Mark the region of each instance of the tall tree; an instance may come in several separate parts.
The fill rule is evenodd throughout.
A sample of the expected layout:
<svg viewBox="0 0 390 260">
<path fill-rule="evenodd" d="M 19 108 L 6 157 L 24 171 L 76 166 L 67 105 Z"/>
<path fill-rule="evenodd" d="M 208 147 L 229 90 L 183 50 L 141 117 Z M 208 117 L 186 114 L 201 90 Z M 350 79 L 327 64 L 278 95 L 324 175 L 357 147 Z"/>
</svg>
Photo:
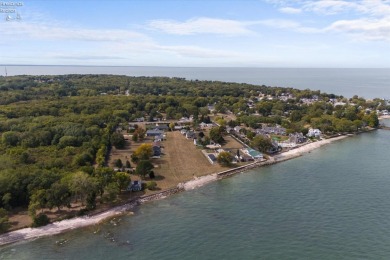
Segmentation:
<svg viewBox="0 0 390 260">
<path fill-rule="evenodd" d="M 219 163 L 223 166 L 231 166 L 233 158 L 232 154 L 226 151 L 225 151 L 218 153 L 217 159 L 218 163 Z"/>
<path fill-rule="evenodd" d="M 136 168 L 136 173 L 143 177 L 144 178 L 147 174 L 151 173 L 150 172 L 154 167 L 152 163 L 148 160 L 143 160 L 139 162 Z"/>
<path fill-rule="evenodd" d="M 134 151 L 134 155 L 140 160 L 147 160 L 153 155 L 153 151 L 152 146 L 151 144 L 142 144 Z"/>
<path fill-rule="evenodd" d="M 256 148 L 257 149 L 262 152 L 266 152 L 273 147 L 271 139 L 261 135 L 257 135 L 259 136 L 254 137 L 251 143 L 252 147 Z"/>
</svg>

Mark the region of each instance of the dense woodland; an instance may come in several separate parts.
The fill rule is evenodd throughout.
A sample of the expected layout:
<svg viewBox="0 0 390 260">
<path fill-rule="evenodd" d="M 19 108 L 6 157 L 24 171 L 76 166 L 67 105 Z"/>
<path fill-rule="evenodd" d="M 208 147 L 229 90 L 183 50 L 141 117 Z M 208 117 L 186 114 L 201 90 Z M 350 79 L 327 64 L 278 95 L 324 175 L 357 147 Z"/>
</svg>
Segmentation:
<svg viewBox="0 0 390 260">
<path fill-rule="evenodd" d="M 365 126 L 377 127 L 378 123 L 376 113 L 376 109 L 388 109 L 386 102 L 378 99 L 370 101 L 355 96 L 351 99 L 315 91 L 211 81 L 190 81 L 180 78 L 150 77 L 135 77 L 104 75 L 65 75 L 61 76 L 26 76 L 0 77 L 0 207 L 9 211 L 18 207 L 29 208 L 30 215 L 35 217 L 40 208 L 60 208 L 69 206 L 72 201 L 82 202 L 89 209 L 93 209 L 98 201 L 113 200 L 126 185 L 126 173 L 117 173 L 106 167 L 106 158 L 116 138 L 113 134 L 118 126 L 141 117 L 151 120 L 155 118 L 178 119 L 184 116 L 194 115 L 194 124 L 204 121 L 210 113 L 207 105 L 212 105 L 218 113 L 234 113 L 237 117 L 236 121 L 226 122 L 231 126 L 243 124 L 249 127 L 258 128 L 262 123 L 282 125 L 290 132 L 305 132 L 309 126 L 321 129 L 325 133 L 354 132 Z M 302 104 L 302 98 L 319 98 L 312 104 Z M 337 100 L 345 102 L 346 106 L 334 106 L 329 100 Z M 277 98 L 288 93 L 294 98 L 283 101 Z M 260 94 L 274 98 L 258 100 Z M 254 101 L 252 106 L 248 105 L 248 100 Z"/>
</svg>

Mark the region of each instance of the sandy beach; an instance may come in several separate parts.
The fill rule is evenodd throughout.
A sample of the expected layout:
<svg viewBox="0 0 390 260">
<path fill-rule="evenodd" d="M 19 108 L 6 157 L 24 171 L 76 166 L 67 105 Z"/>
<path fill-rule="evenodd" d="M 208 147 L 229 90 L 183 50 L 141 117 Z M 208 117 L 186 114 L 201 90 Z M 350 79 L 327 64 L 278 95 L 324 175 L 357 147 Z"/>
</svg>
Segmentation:
<svg viewBox="0 0 390 260">
<path fill-rule="evenodd" d="M 79 217 L 67 220 L 58 221 L 43 227 L 35 228 L 26 228 L 14 231 L 1 235 L 0 236 L 0 246 L 12 243 L 34 239 L 41 237 L 55 235 L 70 230 L 97 224 L 104 220 L 121 214 L 132 209 L 139 204 L 137 200 L 130 203 L 110 209 L 102 213 L 96 215 L 84 217 Z M 348 137 L 349 136 L 341 136 L 310 143 L 275 156 L 271 157 L 269 162 L 276 163 L 298 157 L 322 146 Z M 195 178 L 182 184 L 179 184 L 182 189 L 187 190 L 191 190 L 220 179 L 217 172 L 209 175 Z M 256 163 L 256 162 L 239 168 L 236 172 L 241 172 L 246 169 L 250 169 L 259 166 L 265 165 L 270 163 Z"/>
</svg>

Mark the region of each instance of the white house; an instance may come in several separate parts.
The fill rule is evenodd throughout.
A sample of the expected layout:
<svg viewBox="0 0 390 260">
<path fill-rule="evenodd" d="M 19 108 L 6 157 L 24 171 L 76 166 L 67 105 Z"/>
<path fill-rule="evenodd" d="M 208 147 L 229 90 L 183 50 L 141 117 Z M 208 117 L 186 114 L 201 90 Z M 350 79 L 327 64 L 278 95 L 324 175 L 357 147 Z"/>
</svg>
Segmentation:
<svg viewBox="0 0 390 260">
<path fill-rule="evenodd" d="M 318 129 L 314 129 L 310 128 L 307 135 L 309 137 L 318 137 L 316 138 L 320 137 L 321 133 L 322 134 L 320 130 Z"/>
</svg>

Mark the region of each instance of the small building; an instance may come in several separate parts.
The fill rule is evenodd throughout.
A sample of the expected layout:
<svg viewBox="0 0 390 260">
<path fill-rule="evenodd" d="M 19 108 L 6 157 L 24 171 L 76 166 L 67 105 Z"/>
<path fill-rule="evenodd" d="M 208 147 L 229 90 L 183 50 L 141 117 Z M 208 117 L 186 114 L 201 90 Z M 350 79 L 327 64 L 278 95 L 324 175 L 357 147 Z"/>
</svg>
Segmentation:
<svg viewBox="0 0 390 260">
<path fill-rule="evenodd" d="M 147 129 L 151 129 L 163 131 L 167 131 L 169 130 L 169 126 L 166 124 L 151 124 L 146 126 Z"/>
<path fill-rule="evenodd" d="M 207 154 L 207 158 L 211 164 L 214 164 L 217 160 L 217 159 L 214 154 Z"/>
<path fill-rule="evenodd" d="M 310 128 L 307 134 L 308 137 L 314 137 L 319 138 L 322 133 L 321 132 L 319 129 L 314 129 Z"/>
<path fill-rule="evenodd" d="M 156 129 L 152 130 L 147 130 L 146 132 L 146 136 L 160 136 L 160 135 L 162 136 L 164 132 L 160 130 Z"/>
<path fill-rule="evenodd" d="M 157 146 L 153 146 L 152 148 L 153 152 L 153 158 L 160 158 L 161 154 L 161 147 Z"/>
<path fill-rule="evenodd" d="M 240 133 L 241 127 L 240 126 L 236 126 L 235 125 L 234 130 L 236 133 Z"/>
<path fill-rule="evenodd" d="M 293 133 L 289 135 L 289 142 L 291 143 L 300 144 L 306 142 L 307 138 L 301 133 Z"/>
<path fill-rule="evenodd" d="M 247 162 L 254 161 L 254 160 L 250 155 L 243 153 L 235 155 L 235 159 L 240 162 Z"/>
<path fill-rule="evenodd" d="M 130 191 L 141 191 L 142 189 L 142 181 L 132 181 L 128 187 L 127 190 Z"/>
<path fill-rule="evenodd" d="M 196 135 L 194 131 L 187 131 L 185 135 L 187 139 L 192 139 L 196 138 Z"/>
</svg>

